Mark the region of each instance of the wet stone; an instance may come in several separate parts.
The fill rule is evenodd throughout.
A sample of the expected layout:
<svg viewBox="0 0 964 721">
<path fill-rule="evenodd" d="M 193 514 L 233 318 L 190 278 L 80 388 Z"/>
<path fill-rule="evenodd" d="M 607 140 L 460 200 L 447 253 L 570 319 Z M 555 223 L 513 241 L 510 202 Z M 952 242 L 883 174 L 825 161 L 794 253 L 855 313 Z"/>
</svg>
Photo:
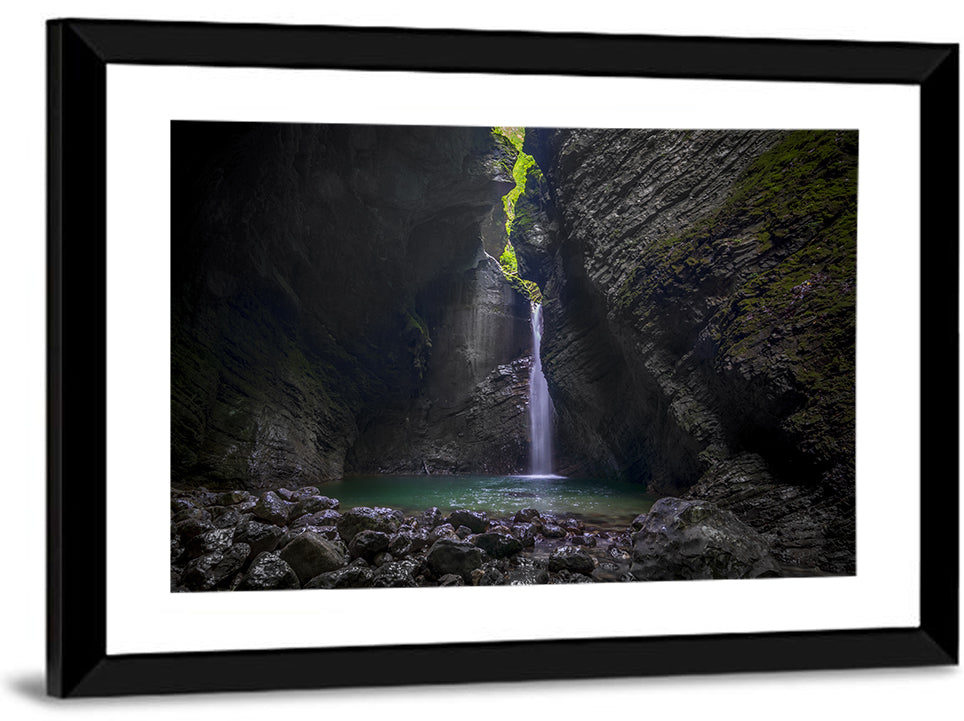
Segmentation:
<svg viewBox="0 0 964 721">
<path fill-rule="evenodd" d="M 344 548 L 340 544 L 316 534 L 306 532 L 298 536 L 282 549 L 279 555 L 295 572 L 301 581 L 305 582 L 325 572 L 332 571 L 347 565 Z"/>
<path fill-rule="evenodd" d="M 217 498 L 217 504 L 223 506 L 228 506 L 240 503 L 251 497 L 249 492 L 242 490 L 235 490 L 220 493 Z"/>
<path fill-rule="evenodd" d="M 348 543 L 348 548 L 353 558 L 361 557 L 371 561 L 378 554 L 388 549 L 390 542 L 390 538 L 388 534 L 382 532 L 369 530 L 365 530 L 356 534 L 352 540 Z"/>
<path fill-rule="evenodd" d="M 443 522 L 443 515 L 438 507 L 432 507 L 422 513 L 419 519 L 419 524 L 426 528 L 431 529 L 442 524 Z"/>
<path fill-rule="evenodd" d="M 396 532 L 400 528 L 404 515 L 399 511 L 388 508 L 376 507 L 357 507 L 344 512 L 338 520 L 337 525 L 342 539 L 348 542 L 359 532 L 365 530 L 371 530 L 389 534 Z"/>
<path fill-rule="evenodd" d="M 414 576 L 414 572 L 416 567 L 414 562 L 410 561 L 391 561 L 380 566 L 374 574 L 373 583 L 373 587 L 416 587 L 416 582 Z"/>
<path fill-rule="evenodd" d="M 256 557 L 245 575 L 237 587 L 238 590 L 254 590 L 295 589 L 300 588 L 299 578 L 293 569 L 282 559 L 277 555 L 269 552 L 265 552 Z"/>
<path fill-rule="evenodd" d="M 226 509 L 214 518 L 213 524 L 215 528 L 227 528 L 236 526 L 240 522 L 242 513 L 234 509 Z"/>
<path fill-rule="evenodd" d="M 428 553 L 426 561 L 435 576 L 440 577 L 446 574 L 453 573 L 460 575 L 463 579 L 468 580 L 473 570 L 479 568 L 483 562 L 483 552 L 472 544 L 467 542 L 442 538 L 434 543 Z"/>
<path fill-rule="evenodd" d="M 448 523 L 444 523 L 432 529 L 428 535 L 429 544 L 432 544 L 439 539 L 444 538 L 459 540 L 456 534 L 454 527 Z"/>
<path fill-rule="evenodd" d="M 466 509 L 460 509 L 452 512 L 446 519 L 446 522 L 451 523 L 456 529 L 460 526 L 465 526 L 470 529 L 472 533 L 483 533 L 488 527 L 488 516 L 483 512 L 476 512 Z"/>
<path fill-rule="evenodd" d="M 203 555 L 223 551 L 227 549 L 231 544 L 233 540 L 233 529 L 230 528 L 226 529 L 214 529 L 206 532 L 190 540 L 186 545 L 185 556 L 189 559 L 193 559 Z"/>
<path fill-rule="evenodd" d="M 272 491 L 268 491 L 260 497 L 256 505 L 253 507 L 252 512 L 255 516 L 263 520 L 278 526 L 284 526 L 287 522 L 292 511 L 293 505 L 279 496 L 279 494 Z"/>
<path fill-rule="evenodd" d="M 187 518 L 175 524 L 174 529 L 175 533 L 184 543 L 214 528 L 212 524 L 193 518 Z"/>
<path fill-rule="evenodd" d="M 333 510 L 337 508 L 339 503 L 336 499 L 332 499 L 328 497 L 319 495 L 314 495 L 301 498 L 296 501 L 292 513 L 294 518 L 306 514 L 311 514 L 327 510 Z"/>
<path fill-rule="evenodd" d="M 515 524 L 526 523 L 530 523 L 533 519 L 540 518 L 540 514 L 538 510 L 533 508 L 527 508 L 521 510 L 516 513 L 513 519 Z"/>
<path fill-rule="evenodd" d="M 343 568 L 318 575 L 305 584 L 304 589 L 365 588 L 371 587 L 374 577 L 374 571 L 363 563 L 355 562 Z"/>
<path fill-rule="evenodd" d="M 247 543 L 251 549 L 251 554 L 256 556 L 261 553 L 275 550 L 286 533 L 280 527 L 254 520 L 250 520 L 245 524 L 237 527 L 233 536 L 234 543 Z"/>
<path fill-rule="evenodd" d="M 555 551 L 549 556 L 548 567 L 551 572 L 566 571 L 583 574 L 591 574 L 595 567 L 595 563 L 592 557 L 586 552 L 571 546 L 563 546 Z"/>
<path fill-rule="evenodd" d="M 546 538 L 562 538 L 566 537 L 567 533 L 565 529 L 557 525 L 551 524 L 547 524 L 541 530 L 541 534 Z"/>
<path fill-rule="evenodd" d="M 494 532 L 486 532 L 473 537 L 472 542 L 493 558 L 504 558 L 516 554 L 523 550 L 523 545 L 521 541 L 513 536 L 502 533 Z"/>
<path fill-rule="evenodd" d="M 295 490 L 291 493 L 291 497 L 289 500 L 296 502 L 301 501 L 310 497 L 321 495 L 319 488 L 312 486 L 307 486 Z"/>
</svg>

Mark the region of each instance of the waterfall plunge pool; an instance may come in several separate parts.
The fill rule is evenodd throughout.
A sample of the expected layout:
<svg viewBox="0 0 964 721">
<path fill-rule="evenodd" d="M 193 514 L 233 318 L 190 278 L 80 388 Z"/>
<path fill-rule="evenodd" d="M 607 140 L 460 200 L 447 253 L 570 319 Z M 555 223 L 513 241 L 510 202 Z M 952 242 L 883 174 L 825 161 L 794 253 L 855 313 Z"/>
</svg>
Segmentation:
<svg viewBox="0 0 964 721">
<path fill-rule="evenodd" d="M 638 514 L 647 512 L 657 498 L 647 495 L 641 485 L 615 481 L 542 475 L 527 476 L 515 475 L 422 475 L 414 476 L 392 475 L 357 475 L 323 485 L 320 491 L 324 494 L 340 500 L 342 509 L 360 506 L 385 506 L 400 510 L 408 516 L 436 505 L 444 513 L 460 508 L 486 512 L 490 517 L 505 518 L 524 508 L 535 508 L 542 513 L 573 517 L 595 525 L 625 528 Z"/>
</svg>

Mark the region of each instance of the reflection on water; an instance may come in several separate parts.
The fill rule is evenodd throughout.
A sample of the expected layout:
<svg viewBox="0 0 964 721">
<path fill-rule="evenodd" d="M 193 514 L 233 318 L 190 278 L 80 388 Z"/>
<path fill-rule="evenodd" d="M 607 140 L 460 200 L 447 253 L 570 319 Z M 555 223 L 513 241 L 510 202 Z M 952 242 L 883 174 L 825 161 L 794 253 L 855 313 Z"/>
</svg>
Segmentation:
<svg viewBox="0 0 964 721">
<path fill-rule="evenodd" d="M 444 476 L 440 475 L 402 476 L 377 475 L 373 476 L 350 476 L 341 481 L 327 484 L 322 488 L 322 493 L 339 499 L 344 509 L 359 506 L 388 506 L 409 513 L 419 512 L 431 506 L 438 506 L 444 513 L 459 508 L 486 511 L 490 516 L 501 517 L 508 516 L 523 508 L 537 508 L 540 512 L 576 516 L 588 521 L 626 525 L 637 515 L 648 511 L 655 499 L 645 494 L 641 485 L 586 478 L 570 478 L 551 475 L 516 476 Z"/>
</svg>

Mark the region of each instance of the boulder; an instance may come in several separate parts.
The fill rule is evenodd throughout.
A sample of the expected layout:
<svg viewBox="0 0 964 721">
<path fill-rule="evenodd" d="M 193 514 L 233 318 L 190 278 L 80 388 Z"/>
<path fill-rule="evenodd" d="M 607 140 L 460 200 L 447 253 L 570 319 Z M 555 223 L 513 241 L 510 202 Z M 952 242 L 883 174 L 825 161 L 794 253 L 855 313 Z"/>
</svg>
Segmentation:
<svg viewBox="0 0 964 721">
<path fill-rule="evenodd" d="M 262 553 L 275 550 L 278 546 L 285 533 L 282 529 L 276 526 L 258 521 L 250 520 L 246 524 L 237 526 L 233 538 L 234 543 L 244 543 L 250 546 L 252 556 L 256 556 Z"/>
<path fill-rule="evenodd" d="M 302 583 L 306 582 L 323 573 L 341 568 L 347 565 L 344 548 L 338 543 L 313 533 L 307 532 L 299 535 L 280 551 L 279 555 L 295 572 Z"/>
<path fill-rule="evenodd" d="M 297 515 L 289 522 L 289 528 L 296 528 L 302 526 L 336 526 L 342 515 L 337 511 L 329 509 L 316 512 Z"/>
<path fill-rule="evenodd" d="M 298 498 L 295 502 L 291 517 L 297 517 L 306 514 L 316 513 L 321 511 L 337 509 L 339 502 L 337 499 L 332 499 L 326 496 L 316 495 L 311 495 Z"/>
<path fill-rule="evenodd" d="M 214 517 L 213 524 L 215 528 L 228 528 L 237 526 L 241 521 L 242 515 L 237 509 L 227 509 Z"/>
<path fill-rule="evenodd" d="M 403 520 L 403 514 L 399 511 L 388 508 L 374 507 L 356 507 L 344 512 L 338 520 L 337 525 L 341 538 L 347 542 L 351 541 L 358 532 L 365 530 L 370 530 L 390 534 L 396 532 L 400 527 Z"/>
<path fill-rule="evenodd" d="M 266 491 L 259 499 L 255 506 L 251 509 L 253 514 L 259 518 L 277 526 L 284 526 L 291 515 L 293 507 L 292 503 L 283 499 L 279 494 L 273 491 Z"/>
<path fill-rule="evenodd" d="M 265 552 L 256 557 L 236 590 L 257 590 L 296 589 L 300 587 L 299 578 L 293 569 L 275 553 Z"/>
<path fill-rule="evenodd" d="M 428 566 L 436 577 L 441 577 L 447 574 L 454 573 L 469 581 L 473 570 L 481 567 L 484 557 L 483 552 L 473 544 L 463 541 L 441 538 L 434 543 L 427 554 L 426 561 Z"/>
<path fill-rule="evenodd" d="M 520 552 L 523 548 L 523 544 L 521 540 L 510 535 L 496 532 L 487 532 L 476 535 L 472 538 L 472 542 L 493 558 L 504 558 Z"/>
<path fill-rule="evenodd" d="M 525 522 L 513 525 L 511 531 L 512 535 L 519 539 L 524 547 L 533 547 L 535 543 L 535 538 L 537 531 L 534 524 Z"/>
<path fill-rule="evenodd" d="M 430 545 L 428 530 L 422 528 L 417 530 L 403 530 L 394 535 L 390 539 L 389 551 L 395 556 L 399 557 L 413 553 L 417 553 Z"/>
<path fill-rule="evenodd" d="M 419 518 L 419 524 L 426 528 L 431 529 L 443 523 L 443 515 L 438 507 L 431 507 L 423 512 Z"/>
<path fill-rule="evenodd" d="M 729 579 L 780 575 L 780 568 L 763 537 L 732 514 L 707 501 L 664 498 L 654 504 L 640 530 L 634 535 L 631 573 L 638 580 Z"/>
<path fill-rule="evenodd" d="M 246 491 L 242 490 L 234 490 L 220 493 L 217 498 L 217 505 L 226 506 L 238 504 L 250 498 L 250 494 Z"/>
<path fill-rule="evenodd" d="M 215 552 L 201 556 L 189 562 L 180 578 L 180 583 L 193 591 L 209 591 L 226 584 L 232 577 L 240 571 L 251 550 L 247 544 L 240 543 L 230 546 L 225 552 Z"/>
<path fill-rule="evenodd" d="M 184 544 L 185 543 L 198 536 L 214 528 L 213 524 L 191 517 L 180 521 L 174 524 L 173 528 L 174 534 L 178 536 Z"/>
<path fill-rule="evenodd" d="M 466 509 L 459 509 L 451 513 L 445 520 L 458 530 L 459 525 L 470 528 L 472 533 L 482 533 L 488 528 L 488 518 L 486 513 L 482 512 L 477 512 Z"/>
<path fill-rule="evenodd" d="M 594 559 L 585 551 L 567 545 L 556 550 L 549 556 L 548 565 L 549 571 L 553 572 L 566 571 L 573 573 L 586 574 L 591 574 L 595 567 Z"/>
<path fill-rule="evenodd" d="M 373 587 L 390 587 L 394 588 L 405 587 L 414 587 L 417 585 L 414 577 L 415 563 L 411 561 L 389 561 L 380 566 L 374 573 L 373 582 Z"/>
<path fill-rule="evenodd" d="M 454 527 L 449 523 L 443 523 L 431 530 L 428 535 L 429 544 L 432 544 L 439 539 L 444 538 L 459 540 Z"/>
<path fill-rule="evenodd" d="M 234 532 L 233 528 L 225 529 L 214 529 L 201 534 L 193 538 L 186 544 L 185 551 L 185 557 L 188 559 L 193 559 L 207 554 L 224 551 L 232 544 Z"/>
<path fill-rule="evenodd" d="M 538 510 L 533 508 L 526 508 L 515 513 L 513 520 L 515 524 L 526 523 L 531 523 L 533 519 L 540 518 L 540 514 Z"/>
<path fill-rule="evenodd" d="M 365 530 L 356 534 L 348 544 L 348 548 L 350 553 L 353 558 L 364 558 L 370 562 L 375 556 L 389 548 L 390 542 L 390 536 L 382 532 L 369 530 Z"/>
<path fill-rule="evenodd" d="M 313 578 L 303 586 L 306 589 L 364 588 L 372 587 L 374 574 L 371 568 L 356 561 L 346 567 L 333 571 L 323 573 Z"/>
<path fill-rule="evenodd" d="M 317 487 L 311 486 L 307 486 L 294 490 L 296 491 L 291 492 L 291 496 L 289 500 L 296 502 L 301 501 L 310 497 L 320 495 L 320 491 Z"/>
</svg>

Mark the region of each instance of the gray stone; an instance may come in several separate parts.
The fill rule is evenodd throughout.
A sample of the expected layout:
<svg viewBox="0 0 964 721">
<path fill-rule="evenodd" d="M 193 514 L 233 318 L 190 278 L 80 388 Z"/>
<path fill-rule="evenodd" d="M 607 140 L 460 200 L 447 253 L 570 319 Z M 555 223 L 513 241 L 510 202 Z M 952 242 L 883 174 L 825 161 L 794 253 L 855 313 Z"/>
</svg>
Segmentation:
<svg viewBox="0 0 964 721">
<path fill-rule="evenodd" d="M 353 558 L 361 557 L 371 561 L 375 556 L 389 548 L 390 538 L 388 534 L 382 532 L 369 530 L 364 530 L 356 534 L 351 540 L 348 545 L 349 552 Z"/>
<path fill-rule="evenodd" d="M 554 551 L 549 557 L 548 564 L 549 571 L 556 572 L 565 570 L 574 573 L 587 574 L 591 574 L 595 567 L 594 559 L 586 552 L 572 546 L 564 546 Z"/>
<path fill-rule="evenodd" d="M 252 508 L 252 512 L 256 517 L 278 526 L 284 526 L 287 522 L 291 514 L 293 508 L 293 504 L 285 500 L 277 493 L 273 491 L 268 491 L 260 497 L 257 504 Z"/>
<path fill-rule="evenodd" d="M 469 528 L 472 533 L 483 533 L 488 527 L 488 520 L 487 515 L 483 512 L 477 512 L 466 509 L 459 509 L 451 513 L 445 520 L 452 525 L 456 530 L 460 526 L 465 526 Z"/>
<path fill-rule="evenodd" d="M 482 565 L 484 556 L 482 551 L 470 543 L 462 541 L 442 538 L 434 543 L 430 549 L 426 558 L 427 564 L 437 578 L 452 573 L 459 575 L 466 581 L 470 580 L 472 571 Z"/>
<path fill-rule="evenodd" d="M 303 586 L 306 589 L 371 588 L 375 574 L 370 567 L 353 562 L 352 564 L 340 569 L 323 573 L 313 578 Z"/>
<path fill-rule="evenodd" d="M 238 586 L 237 590 L 260 590 L 293 589 L 300 588 L 299 578 L 293 569 L 282 559 L 277 555 L 269 552 L 265 552 L 257 556 L 252 562 L 247 572 Z"/>
<path fill-rule="evenodd" d="M 281 550 L 280 557 L 289 564 L 301 581 L 305 582 L 323 573 L 343 567 L 348 563 L 344 548 L 339 544 L 313 533 L 302 533 Z"/>
<path fill-rule="evenodd" d="M 341 518 L 336 522 L 342 539 L 348 542 L 360 531 L 369 530 L 390 534 L 396 532 L 400 527 L 403 520 L 403 514 L 399 511 L 388 508 L 376 507 L 356 507 L 342 513 Z"/>
<path fill-rule="evenodd" d="M 731 579 L 780 575 L 780 568 L 762 536 L 738 519 L 734 514 L 706 501 L 662 498 L 652 507 L 643 526 L 634 536 L 631 573 L 638 580 Z"/>
<path fill-rule="evenodd" d="M 487 532 L 473 536 L 472 541 L 475 545 L 483 550 L 490 556 L 494 558 L 504 558 L 516 554 L 523 550 L 523 543 L 518 539 L 510 535 L 494 532 Z"/>
<path fill-rule="evenodd" d="M 286 533 L 282 529 L 276 526 L 258 521 L 250 520 L 246 524 L 238 526 L 233 536 L 234 542 L 248 544 L 251 549 L 251 555 L 256 556 L 262 553 L 275 550 Z"/>
</svg>

